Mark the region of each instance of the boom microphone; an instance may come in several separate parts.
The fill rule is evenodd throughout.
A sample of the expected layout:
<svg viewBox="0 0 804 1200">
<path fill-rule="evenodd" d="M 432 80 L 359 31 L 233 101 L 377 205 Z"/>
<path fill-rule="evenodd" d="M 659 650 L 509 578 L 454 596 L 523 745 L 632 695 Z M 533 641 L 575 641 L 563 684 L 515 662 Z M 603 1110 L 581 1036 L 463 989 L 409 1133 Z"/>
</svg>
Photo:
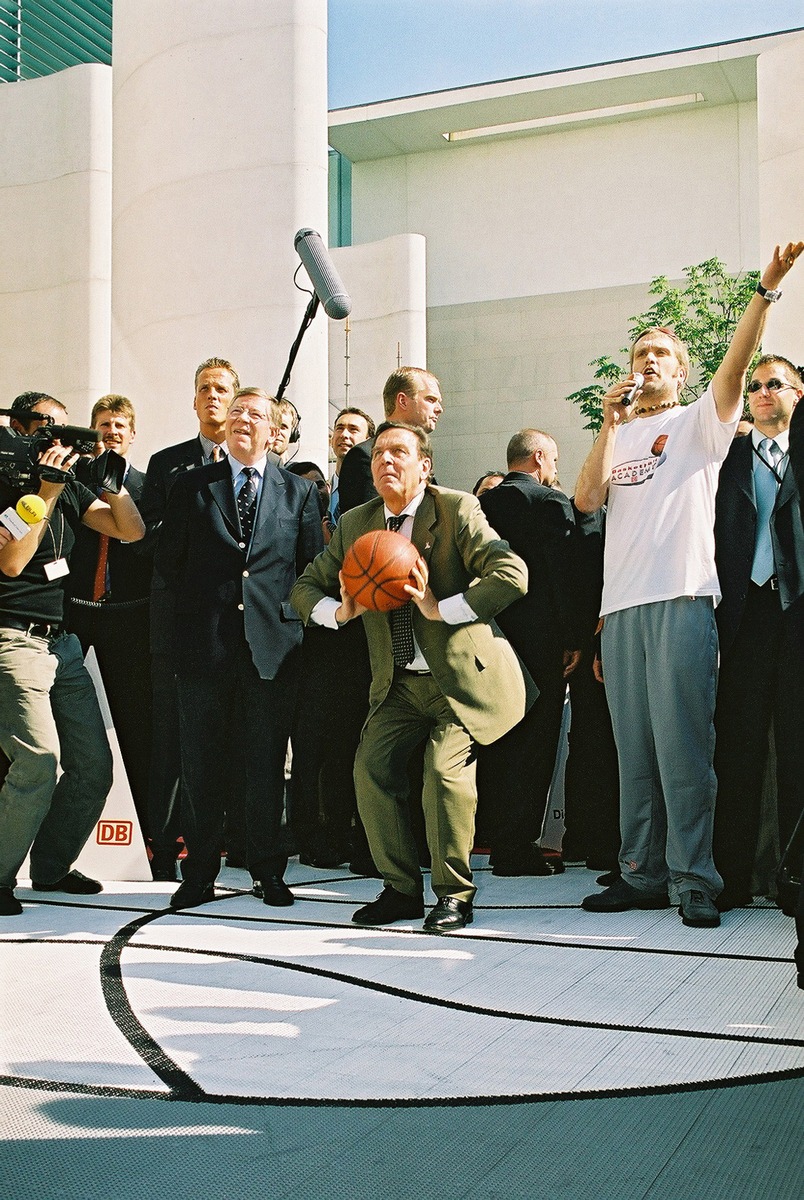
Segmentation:
<svg viewBox="0 0 804 1200">
<path fill-rule="evenodd" d="M 0 523 L 17 542 L 27 535 L 31 526 L 39 523 L 44 517 L 46 510 L 46 505 L 41 496 L 34 494 L 28 494 L 20 498 L 15 509 L 10 507 L 0 514 Z"/>
<path fill-rule="evenodd" d="M 305 228 L 298 231 L 294 240 L 294 246 L 307 272 L 316 294 L 328 317 L 334 320 L 343 320 L 350 314 L 352 303 L 319 234 L 313 229 Z"/>
</svg>

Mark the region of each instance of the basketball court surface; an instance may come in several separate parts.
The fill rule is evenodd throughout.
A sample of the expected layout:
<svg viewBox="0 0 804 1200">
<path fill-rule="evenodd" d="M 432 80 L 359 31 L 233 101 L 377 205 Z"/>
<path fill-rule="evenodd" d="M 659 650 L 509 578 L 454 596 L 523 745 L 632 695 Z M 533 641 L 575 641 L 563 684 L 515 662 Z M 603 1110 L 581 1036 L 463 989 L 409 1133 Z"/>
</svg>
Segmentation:
<svg viewBox="0 0 804 1200">
<path fill-rule="evenodd" d="M 546 879 L 497 879 L 478 855 L 475 924 L 450 938 L 425 935 L 419 921 L 373 930 L 350 924 L 353 908 L 375 897 L 379 881 L 289 864 L 287 877 L 297 900 L 291 909 L 269 909 L 249 894 L 246 872 L 223 869 L 216 902 L 176 914 L 167 908 L 171 884 L 111 883 L 95 898 L 18 891 L 25 913 L 1 921 L 0 1200 L 190 1200 L 283 1200 L 297 1197 L 480 1200 L 536 1197 L 799 1200 L 804 1193 L 804 993 L 795 987 L 793 922 L 767 900 L 724 915 L 720 930 L 687 930 L 674 910 L 604 915 L 584 913 L 578 902 L 595 887 L 594 874 L 579 867 Z"/>
</svg>

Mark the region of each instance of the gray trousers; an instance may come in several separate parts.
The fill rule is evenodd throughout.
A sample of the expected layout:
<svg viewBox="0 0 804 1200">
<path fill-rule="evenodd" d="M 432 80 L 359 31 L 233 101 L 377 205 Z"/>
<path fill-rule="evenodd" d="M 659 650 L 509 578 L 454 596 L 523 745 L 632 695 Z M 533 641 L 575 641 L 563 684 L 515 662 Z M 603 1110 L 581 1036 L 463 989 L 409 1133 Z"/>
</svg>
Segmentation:
<svg viewBox="0 0 804 1200">
<path fill-rule="evenodd" d="M 8 629 L 0 629 L 0 747 L 11 763 L 0 793 L 0 886 L 14 887 L 18 871 L 30 849 L 32 879 L 44 883 L 56 882 L 69 872 L 102 812 L 112 781 L 112 758 L 94 687 L 85 665 L 78 637 L 65 633 L 51 640 Z M 61 765 L 63 772 L 57 783 L 57 767 Z"/>
<path fill-rule="evenodd" d="M 603 672 L 618 754 L 620 781 L 621 872 L 626 882 L 642 892 L 659 892 L 669 887 L 671 900 L 677 903 L 680 892 L 696 888 L 715 898 L 724 886 L 712 859 L 712 836 L 717 782 L 713 768 L 715 695 L 717 682 L 718 644 L 712 599 L 683 597 L 630 608 L 606 615 L 602 636 Z"/>
</svg>

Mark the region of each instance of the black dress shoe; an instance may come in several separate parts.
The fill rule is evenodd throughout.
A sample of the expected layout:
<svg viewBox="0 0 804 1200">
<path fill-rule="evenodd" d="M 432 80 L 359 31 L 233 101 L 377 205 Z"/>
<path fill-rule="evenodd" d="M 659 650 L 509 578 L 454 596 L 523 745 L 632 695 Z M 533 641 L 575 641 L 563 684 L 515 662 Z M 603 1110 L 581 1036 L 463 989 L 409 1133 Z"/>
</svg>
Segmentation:
<svg viewBox="0 0 804 1200">
<path fill-rule="evenodd" d="M 539 847 L 530 847 L 526 853 L 520 856 L 508 857 L 498 852 L 493 856 L 492 875 L 503 877 L 548 876 L 565 872 L 565 865 L 560 855 L 546 857 Z"/>
<path fill-rule="evenodd" d="M 398 891 L 392 887 L 386 886 L 374 901 L 356 910 L 351 919 L 353 923 L 363 926 L 380 926 L 400 920 L 407 920 L 422 917 L 425 911 L 422 896 L 412 896 Z"/>
<path fill-rule="evenodd" d="M 279 907 L 291 906 L 294 902 L 294 896 L 280 875 L 268 875 L 262 880 L 254 880 L 252 894 L 256 897 L 262 899 L 263 903 L 270 906 Z"/>
<path fill-rule="evenodd" d="M 164 853 L 158 852 L 152 856 L 151 864 L 152 880 L 159 882 L 178 882 L 178 867 L 175 855 L 171 852 Z"/>
<path fill-rule="evenodd" d="M 635 889 L 623 879 L 618 877 L 616 882 L 601 892 L 583 898 L 581 906 L 584 910 L 592 912 L 611 913 L 633 910 L 650 910 L 667 908 L 670 904 L 667 892 L 651 893 Z"/>
<path fill-rule="evenodd" d="M 203 883 L 190 880 L 185 880 L 172 896 L 169 902 L 170 908 L 177 910 L 195 907 L 206 903 L 215 899 L 215 889 L 213 883 Z"/>
<path fill-rule="evenodd" d="M 740 892 L 725 888 L 715 900 L 715 904 L 719 913 L 725 913 L 737 908 L 747 907 L 753 904 L 753 897 L 750 891 L 744 892 Z"/>
<path fill-rule="evenodd" d="M 382 875 L 370 857 L 362 857 L 354 856 L 348 865 L 350 872 L 363 877 L 382 879 Z"/>
<path fill-rule="evenodd" d="M 77 895 L 88 895 L 100 893 L 103 889 L 100 882 L 89 878 L 76 870 L 72 870 L 66 875 L 53 883 L 31 882 L 32 891 L 59 892 Z"/>
<path fill-rule="evenodd" d="M 348 860 L 346 855 L 339 856 L 337 852 L 334 851 L 329 853 L 325 852 L 315 853 L 299 853 L 299 859 L 300 865 L 304 865 L 316 869 L 324 869 L 329 870 L 341 868 Z"/>
<path fill-rule="evenodd" d="M 462 901 L 452 897 L 440 898 L 425 920 L 423 926 L 424 932 L 436 934 L 448 934 L 461 929 L 473 922 L 473 910 L 471 902 Z"/>
<path fill-rule="evenodd" d="M 0 888 L 0 916 L 9 916 L 22 914 L 22 905 L 16 897 L 12 888 L 4 886 Z"/>
<path fill-rule="evenodd" d="M 612 869 L 604 873 L 597 877 L 596 883 L 602 887 L 609 887 L 616 883 L 620 880 L 621 876 L 619 869 Z"/>
</svg>

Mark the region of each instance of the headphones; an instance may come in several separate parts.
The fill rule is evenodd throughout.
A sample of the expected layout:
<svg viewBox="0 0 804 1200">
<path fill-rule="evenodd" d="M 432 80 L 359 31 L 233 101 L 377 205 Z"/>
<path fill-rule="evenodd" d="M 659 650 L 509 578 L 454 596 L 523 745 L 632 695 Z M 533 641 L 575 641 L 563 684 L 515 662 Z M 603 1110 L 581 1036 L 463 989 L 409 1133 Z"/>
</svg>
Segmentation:
<svg viewBox="0 0 804 1200">
<path fill-rule="evenodd" d="M 286 396 L 282 398 L 281 403 L 288 405 L 291 409 L 292 424 L 289 439 L 289 445 L 300 442 L 300 431 L 301 417 L 295 405 Z"/>
</svg>

